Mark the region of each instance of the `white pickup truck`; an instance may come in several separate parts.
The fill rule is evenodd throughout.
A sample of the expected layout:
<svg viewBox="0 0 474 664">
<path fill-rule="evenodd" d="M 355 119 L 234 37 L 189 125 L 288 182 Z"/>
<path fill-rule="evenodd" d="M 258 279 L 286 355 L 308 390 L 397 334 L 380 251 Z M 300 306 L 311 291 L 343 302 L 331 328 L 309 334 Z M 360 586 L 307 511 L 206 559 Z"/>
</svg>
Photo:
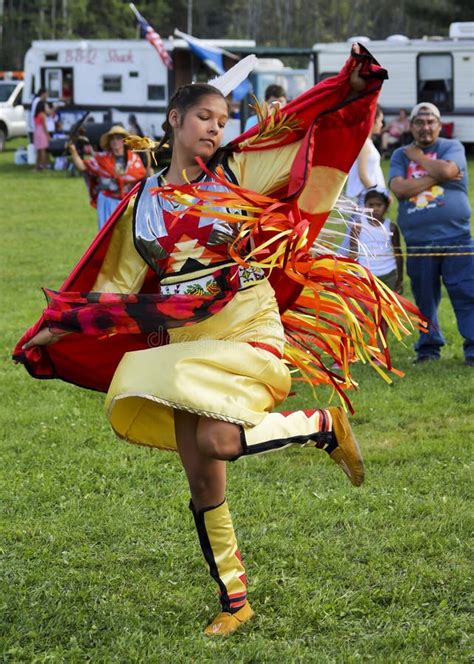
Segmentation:
<svg viewBox="0 0 474 664">
<path fill-rule="evenodd" d="M 23 81 L 11 80 L 0 80 L 0 153 L 4 149 L 6 140 L 19 136 L 27 136 L 27 131 L 26 113 L 22 102 L 22 92 L 24 84 Z"/>
</svg>

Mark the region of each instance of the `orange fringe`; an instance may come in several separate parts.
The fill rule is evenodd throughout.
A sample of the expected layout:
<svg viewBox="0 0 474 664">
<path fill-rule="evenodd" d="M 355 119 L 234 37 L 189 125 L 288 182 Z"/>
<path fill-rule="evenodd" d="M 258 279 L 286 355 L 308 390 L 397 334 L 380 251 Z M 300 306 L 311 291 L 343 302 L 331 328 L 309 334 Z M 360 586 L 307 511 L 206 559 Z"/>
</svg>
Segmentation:
<svg viewBox="0 0 474 664">
<path fill-rule="evenodd" d="M 230 247 L 230 255 L 239 265 L 263 268 L 269 274 L 276 268 L 283 270 L 286 276 L 303 287 L 301 294 L 282 317 L 287 342 L 283 359 L 301 373 L 299 380 L 305 380 L 313 386 L 324 384 L 332 386 L 351 411 L 351 404 L 345 392 L 358 386 L 350 372 L 350 364 L 358 360 L 369 363 L 388 383 L 392 382 L 386 370 L 400 377 L 404 374 L 392 367 L 384 329 L 389 329 L 398 340 L 427 324 L 413 305 L 396 294 L 367 270 L 353 260 L 332 255 L 311 256 L 312 237 L 310 221 L 303 217 L 295 201 L 281 201 L 247 190 L 228 181 L 219 167 L 215 173 L 209 173 L 213 182 L 189 183 L 180 186 L 168 185 L 153 190 L 163 198 L 186 206 L 184 210 L 175 212 L 177 220 L 184 215 L 214 218 L 239 226 L 239 232 Z M 216 184 L 222 184 L 226 191 L 210 190 Z M 332 368 L 335 363 L 339 366 L 335 372 Z"/>
</svg>

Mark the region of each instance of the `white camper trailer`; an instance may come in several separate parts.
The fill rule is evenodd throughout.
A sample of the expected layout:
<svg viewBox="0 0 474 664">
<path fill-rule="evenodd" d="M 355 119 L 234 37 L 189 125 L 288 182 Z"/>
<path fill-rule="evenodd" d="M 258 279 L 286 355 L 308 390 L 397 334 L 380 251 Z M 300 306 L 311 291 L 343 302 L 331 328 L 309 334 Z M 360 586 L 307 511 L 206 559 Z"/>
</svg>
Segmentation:
<svg viewBox="0 0 474 664">
<path fill-rule="evenodd" d="M 385 81 L 381 92 L 380 103 L 388 117 L 397 115 L 400 108 L 410 109 L 419 102 L 428 101 L 438 106 L 448 131 L 452 129 L 452 136 L 465 143 L 474 143 L 474 23 L 451 23 L 449 39 L 436 37 L 412 40 L 402 35 L 393 35 L 384 40 L 371 40 L 366 37 L 354 37 L 343 43 L 318 43 L 313 46 L 315 73 L 315 80 L 319 81 L 339 71 L 347 57 L 351 42 L 358 41 L 362 42 L 389 74 L 389 79 Z"/>
<path fill-rule="evenodd" d="M 49 101 L 61 104 L 61 119 L 66 131 L 88 110 L 96 122 L 122 123 L 127 128 L 129 115 L 134 113 L 145 134 L 159 137 L 169 98 L 176 86 L 191 82 L 198 63 L 192 59 L 187 43 L 180 39 L 164 40 L 165 46 L 172 56 L 174 67 L 172 71 L 167 69 L 154 48 L 145 40 L 54 40 L 34 41 L 25 56 L 25 83 L 22 102 L 29 108 L 34 95 L 41 86 L 47 89 Z M 256 43 L 251 40 L 213 40 L 211 44 L 227 49 L 251 48 Z"/>
</svg>

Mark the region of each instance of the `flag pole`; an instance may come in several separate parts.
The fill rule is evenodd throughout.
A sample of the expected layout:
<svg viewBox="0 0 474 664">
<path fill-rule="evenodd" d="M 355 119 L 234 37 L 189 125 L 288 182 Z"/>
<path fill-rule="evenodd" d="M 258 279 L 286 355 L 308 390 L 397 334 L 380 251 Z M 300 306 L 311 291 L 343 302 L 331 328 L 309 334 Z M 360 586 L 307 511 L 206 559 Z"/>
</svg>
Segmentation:
<svg viewBox="0 0 474 664">
<path fill-rule="evenodd" d="M 134 3 L 129 3 L 129 6 L 132 11 L 134 14 L 137 20 L 137 25 L 136 29 L 137 33 L 137 39 L 140 39 L 140 29 L 138 21 L 139 17 L 139 15 L 138 11 L 135 6 Z"/>
<path fill-rule="evenodd" d="M 189 34 L 192 34 L 193 22 L 193 0 L 188 0 L 187 7 L 187 30 Z"/>
<path fill-rule="evenodd" d="M 137 19 L 141 18 L 140 17 L 140 15 L 134 4 L 135 3 L 129 3 L 129 6 L 132 11 Z"/>
</svg>

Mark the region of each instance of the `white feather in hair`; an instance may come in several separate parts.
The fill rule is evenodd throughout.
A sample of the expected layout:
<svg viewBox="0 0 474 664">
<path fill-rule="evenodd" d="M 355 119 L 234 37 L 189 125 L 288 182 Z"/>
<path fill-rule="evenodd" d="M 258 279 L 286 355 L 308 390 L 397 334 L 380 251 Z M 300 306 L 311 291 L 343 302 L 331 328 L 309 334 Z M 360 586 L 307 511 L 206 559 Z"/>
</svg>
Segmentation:
<svg viewBox="0 0 474 664">
<path fill-rule="evenodd" d="M 219 89 L 224 96 L 227 96 L 234 90 L 246 79 L 249 74 L 257 65 L 257 57 L 253 54 L 247 56 L 234 65 L 234 66 L 223 74 L 208 81 L 208 84 Z"/>
</svg>

